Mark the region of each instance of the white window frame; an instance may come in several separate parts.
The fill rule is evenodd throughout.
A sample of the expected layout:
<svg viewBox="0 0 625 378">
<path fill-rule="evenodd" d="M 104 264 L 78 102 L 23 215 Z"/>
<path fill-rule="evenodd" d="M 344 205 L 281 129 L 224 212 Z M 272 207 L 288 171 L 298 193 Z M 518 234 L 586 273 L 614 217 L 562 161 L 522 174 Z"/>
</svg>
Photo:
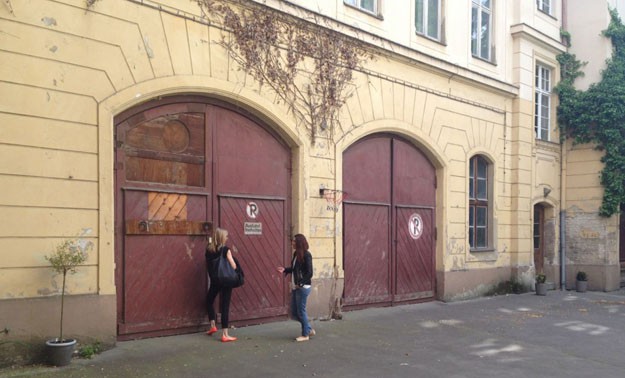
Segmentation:
<svg viewBox="0 0 625 378">
<path fill-rule="evenodd" d="M 492 250 L 493 246 L 492 211 L 493 211 L 492 200 L 492 192 L 493 170 L 492 163 L 485 156 L 477 154 L 471 157 L 469 161 L 469 179 L 468 198 L 469 202 L 467 223 L 468 227 L 468 232 L 469 248 L 471 252 L 480 252 Z M 482 218 L 483 223 L 478 223 L 478 210 L 484 211 Z M 481 175 L 479 171 L 478 166 L 482 166 L 486 170 Z M 478 235 L 482 233 L 482 238 Z M 477 242 L 481 239 L 481 243 Z"/>
<path fill-rule="evenodd" d="M 551 83 L 552 79 L 552 69 L 541 64 L 536 64 L 535 81 L 535 106 L 534 123 L 536 138 L 541 140 L 550 141 L 552 103 L 551 105 L 552 89 Z"/>
<path fill-rule="evenodd" d="M 379 0 L 344 0 L 344 3 L 373 14 L 378 15 L 379 11 Z M 370 9 L 366 7 L 366 2 L 367 2 L 370 1 L 372 5 L 373 9 Z"/>
<path fill-rule="evenodd" d="M 492 61 L 492 42 L 493 32 L 492 34 L 494 0 L 472 0 L 471 23 L 471 51 L 472 55 L 488 61 Z M 485 32 L 487 36 L 486 56 L 483 55 L 483 50 L 482 41 L 484 33 L 482 33 L 481 28 L 483 15 L 488 15 L 487 29 Z M 484 3 L 488 2 L 488 6 Z"/>
<path fill-rule="evenodd" d="M 442 39 L 441 34 L 441 14 L 442 4 L 443 0 L 419 0 L 415 0 L 415 27 L 416 33 L 439 41 Z M 429 15 L 431 3 L 432 1 L 436 2 L 435 6 L 437 7 L 436 12 L 437 15 L 436 20 L 436 35 L 430 35 Z M 419 4 L 421 4 L 422 11 L 421 20 L 418 20 L 417 9 L 419 8 Z M 419 25 L 418 21 L 421 21 L 421 30 L 419 29 Z"/>
<path fill-rule="evenodd" d="M 553 1 L 551 0 L 536 0 L 537 6 L 538 9 L 543 12 L 549 15 L 553 15 Z"/>
</svg>

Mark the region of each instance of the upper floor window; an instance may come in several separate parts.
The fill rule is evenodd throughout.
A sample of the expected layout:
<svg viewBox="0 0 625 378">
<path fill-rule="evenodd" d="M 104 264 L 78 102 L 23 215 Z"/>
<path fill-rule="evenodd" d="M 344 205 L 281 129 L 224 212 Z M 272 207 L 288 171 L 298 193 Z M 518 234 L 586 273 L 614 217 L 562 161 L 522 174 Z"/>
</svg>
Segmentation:
<svg viewBox="0 0 625 378">
<path fill-rule="evenodd" d="M 550 0 L 536 0 L 538 9 L 543 12 L 550 15 L 552 14 L 552 1 Z"/>
<path fill-rule="evenodd" d="M 472 0 L 471 38 L 471 47 L 472 55 L 479 57 L 486 60 L 491 60 L 492 9 L 492 0 Z"/>
<path fill-rule="evenodd" d="M 378 0 L 344 0 L 345 3 L 356 7 L 367 11 L 373 13 L 377 14 L 378 12 L 378 8 L 377 4 Z"/>
<path fill-rule="evenodd" d="M 490 178 L 489 162 L 483 157 L 478 155 L 470 159 L 469 176 L 469 243 L 471 250 L 489 248 L 490 228 L 490 213 L 491 209 L 489 192 Z"/>
<path fill-rule="evenodd" d="M 415 22 L 416 32 L 437 40 L 440 40 L 441 28 L 441 1 L 437 0 L 416 0 L 415 7 Z"/>
<path fill-rule="evenodd" d="M 534 117 L 535 121 L 535 126 L 536 138 L 539 139 L 549 141 L 551 114 L 551 70 L 548 68 L 540 65 L 536 65 L 535 80 L 535 113 Z"/>
</svg>

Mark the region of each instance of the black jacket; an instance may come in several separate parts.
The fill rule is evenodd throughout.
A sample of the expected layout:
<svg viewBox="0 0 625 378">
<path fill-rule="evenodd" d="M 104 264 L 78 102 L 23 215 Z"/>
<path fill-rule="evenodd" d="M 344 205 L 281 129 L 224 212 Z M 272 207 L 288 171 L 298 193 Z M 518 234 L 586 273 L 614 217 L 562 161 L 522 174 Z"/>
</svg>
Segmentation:
<svg viewBox="0 0 625 378">
<path fill-rule="evenodd" d="M 310 285 L 313 272 L 312 256 L 309 251 L 305 251 L 304 256 L 304 260 L 303 264 L 298 263 L 294 252 L 292 267 L 285 268 L 284 273 L 285 275 L 293 273 L 294 282 L 296 286 L 300 287 L 304 285 Z"/>
</svg>

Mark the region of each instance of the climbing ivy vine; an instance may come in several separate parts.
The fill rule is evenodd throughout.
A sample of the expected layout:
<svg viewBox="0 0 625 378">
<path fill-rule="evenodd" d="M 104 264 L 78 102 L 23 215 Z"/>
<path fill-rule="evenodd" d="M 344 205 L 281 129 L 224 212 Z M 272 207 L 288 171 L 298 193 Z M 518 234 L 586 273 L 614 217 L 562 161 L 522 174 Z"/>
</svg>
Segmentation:
<svg viewBox="0 0 625 378">
<path fill-rule="evenodd" d="M 607 29 L 602 32 L 604 36 L 611 39 L 614 54 L 607 61 L 600 81 L 592 85 L 585 91 L 576 90 L 573 85 L 576 78 L 584 74 L 581 70 L 584 64 L 578 60 L 574 54 L 564 53 L 557 57 L 561 67 L 561 81 L 556 87 L 560 102 L 558 109 L 558 123 L 564 137 L 573 138 L 574 143 L 594 143 L 597 149 L 605 152 L 601 160 L 604 165 L 600 175 L 600 181 L 605 190 L 599 212 L 601 216 L 608 217 L 619 212 L 621 204 L 625 204 L 625 28 L 616 10 L 610 9 L 611 20 Z"/>
</svg>

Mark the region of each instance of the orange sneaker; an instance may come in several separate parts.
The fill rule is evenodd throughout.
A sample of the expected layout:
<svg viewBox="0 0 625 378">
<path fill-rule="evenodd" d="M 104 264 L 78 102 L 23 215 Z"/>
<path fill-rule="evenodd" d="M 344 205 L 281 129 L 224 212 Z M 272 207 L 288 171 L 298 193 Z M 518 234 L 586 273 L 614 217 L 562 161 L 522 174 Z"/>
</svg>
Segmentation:
<svg viewBox="0 0 625 378">
<path fill-rule="evenodd" d="M 211 335 L 217 332 L 217 328 L 215 327 L 213 327 L 209 329 L 206 333 L 206 335 Z"/>
<path fill-rule="evenodd" d="M 222 342 L 232 342 L 237 340 L 237 338 L 236 337 L 228 336 L 222 336 L 221 341 Z"/>
</svg>

